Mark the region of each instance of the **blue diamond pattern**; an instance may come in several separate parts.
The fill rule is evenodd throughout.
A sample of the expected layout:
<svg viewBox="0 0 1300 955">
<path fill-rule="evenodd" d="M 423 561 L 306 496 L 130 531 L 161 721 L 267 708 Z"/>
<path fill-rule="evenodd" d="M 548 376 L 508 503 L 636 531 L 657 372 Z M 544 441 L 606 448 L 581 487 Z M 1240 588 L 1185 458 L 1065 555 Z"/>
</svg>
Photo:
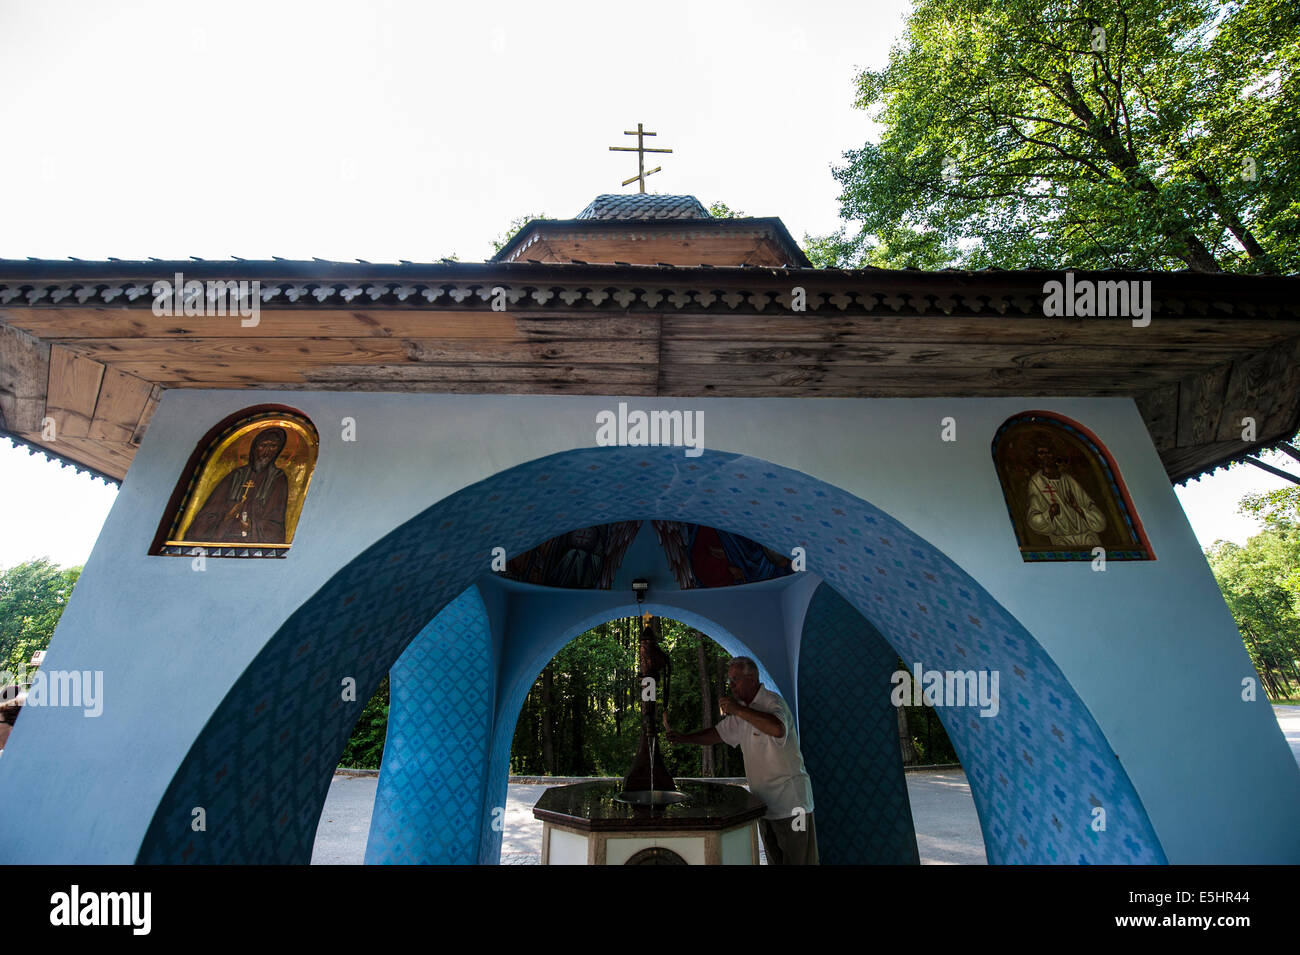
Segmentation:
<svg viewBox="0 0 1300 955">
<path fill-rule="evenodd" d="M 824 583 L 816 591 L 806 613 L 800 645 L 799 672 L 800 745 L 812 784 L 820 861 L 826 864 L 920 864 L 899 744 L 897 713 L 890 701 L 890 677 L 897 667 L 897 654 L 866 619 Z M 849 708 L 842 705 L 847 695 L 855 702 Z M 846 684 L 846 671 L 854 673 L 854 679 Z"/>
<path fill-rule="evenodd" d="M 492 821 L 485 816 L 482 800 L 493 708 L 493 646 L 485 608 L 477 588 L 471 587 L 444 609 L 413 641 L 390 670 L 390 710 L 383 760 L 365 859 L 366 863 L 417 864 L 475 863 L 479 856 L 479 829 Z"/>
<path fill-rule="evenodd" d="M 513 556 L 576 526 L 640 519 L 682 520 L 724 528 L 787 554 L 794 545 L 806 548 L 808 566 L 874 625 L 904 660 L 929 661 L 961 644 L 966 650 L 962 668 L 998 670 L 1007 688 L 1023 669 L 1026 706 L 1004 689 L 1000 714 L 988 720 L 941 708 L 938 712 L 971 778 L 990 863 L 1043 863 L 1084 857 L 1092 864 L 1164 863 L 1166 858 L 1132 785 L 1087 709 L 1053 661 L 1024 628 L 952 561 L 878 508 L 806 475 L 733 453 L 710 451 L 692 460 L 672 448 L 590 448 L 556 454 L 512 468 L 439 501 L 365 550 L 292 614 L 246 669 L 195 741 L 160 802 L 137 858 L 141 863 L 308 862 L 331 774 L 356 718 L 355 705 L 338 699 L 339 678 L 350 675 L 368 693 L 425 626 L 474 582 L 497 545 Z M 483 806 L 503 802 L 511 719 L 499 719 L 493 731 Z M 781 492 L 785 507 L 752 518 L 740 514 L 757 489 Z M 1032 711 L 1049 700 L 1070 732 L 1062 741 Z M 1107 810 L 1107 830 L 1091 840 L 1089 798 L 1095 796 Z M 480 860 L 491 859 L 500 834 L 472 822 L 479 832 Z M 466 764 L 483 764 L 481 740 L 460 743 Z M 192 832 L 190 809 L 208 808 L 208 832 Z M 458 795 L 447 777 L 437 798 L 454 801 Z M 909 578 L 920 585 L 904 602 L 900 593 Z M 1068 794 L 1064 806 L 1052 800 L 1052 784 Z M 817 799 L 835 798 L 815 777 Z M 1052 810 L 1065 824 L 1060 833 L 1049 823 Z M 1027 739 L 1013 729 L 1022 720 L 1030 728 Z M 1000 761 L 993 756 L 999 744 L 1012 757 Z M 474 692 L 495 693 L 491 678 Z"/>
</svg>

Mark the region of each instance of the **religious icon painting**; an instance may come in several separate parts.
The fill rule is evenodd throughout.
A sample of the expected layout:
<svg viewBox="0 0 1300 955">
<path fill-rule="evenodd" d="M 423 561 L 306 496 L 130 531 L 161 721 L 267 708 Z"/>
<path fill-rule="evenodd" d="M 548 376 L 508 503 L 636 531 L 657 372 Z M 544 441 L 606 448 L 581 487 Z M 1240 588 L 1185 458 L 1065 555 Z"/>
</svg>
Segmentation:
<svg viewBox="0 0 1300 955">
<path fill-rule="evenodd" d="M 673 574 L 682 590 L 747 584 L 790 575 L 793 571 L 791 559 L 743 536 L 703 525 L 669 521 L 653 521 L 652 525 L 669 562 Z"/>
<path fill-rule="evenodd" d="M 155 553 L 183 556 L 200 555 L 214 557 L 285 557 L 293 539 L 317 457 L 319 438 L 316 429 L 306 417 L 279 408 L 240 414 L 218 428 L 191 461 L 164 520 L 168 527 Z"/>
<path fill-rule="evenodd" d="M 993 458 L 1023 561 L 1094 561 L 1101 556 L 1107 561 L 1151 560 L 1155 558 L 1114 460 L 1095 435 L 1078 423 L 1048 412 L 1027 412 L 1008 419 L 997 432 L 992 443 Z"/>
<path fill-rule="evenodd" d="M 641 521 L 628 521 L 577 529 L 546 541 L 531 550 L 517 556 L 509 561 L 504 576 L 520 582 L 552 587 L 576 589 L 611 589 L 617 571 L 640 526 Z"/>
</svg>

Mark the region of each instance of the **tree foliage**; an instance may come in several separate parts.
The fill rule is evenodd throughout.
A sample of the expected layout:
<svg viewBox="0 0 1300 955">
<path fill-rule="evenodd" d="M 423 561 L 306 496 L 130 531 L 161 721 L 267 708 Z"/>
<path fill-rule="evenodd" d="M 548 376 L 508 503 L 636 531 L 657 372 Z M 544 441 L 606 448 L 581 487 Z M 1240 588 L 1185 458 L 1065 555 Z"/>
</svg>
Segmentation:
<svg viewBox="0 0 1300 955">
<path fill-rule="evenodd" d="M 82 570 L 81 566 L 64 569 L 44 558 L 19 564 L 0 573 L 0 670 L 16 672 L 26 666 L 35 651 L 47 649 L 58 622 Z"/>
<path fill-rule="evenodd" d="M 860 232 L 816 239 L 840 266 L 864 263 L 886 267 L 1129 268 L 1291 272 L 1300 262 L 1300 90 L 1294 80 L 1300 56 L 1300 6 L 1274 0 L 919 0 L 886 68 L 860 73 L 856 106 L 873 111 L 883 130 L 880 140 L 844 154 L 848 163 L 838 169 L 843 218 L 863 223 Z"/>
<path fill-rule="evenodd" d="M 629 769 L 640 737 L 640 688 L 637 649 L 641 624 L 638 618 L 612 620 L 576 637 L 551 659 L 526 697 L 516 723 L 509 764 L 512 775 L 623 776 Z M 670 659 L 671 675 L 666 693 L 667 717 L 672 728 L 691 732 L 718 720 L 717 700 L 728 693 L 726 664 L 731 655 L 707 636 L 679 621 L 661 618 L 661 645 Z M 347 767 L 377 768 L 381 762 L 389 704 L 387 677 L 362 712 L 339 765 Z M 744 776 L 741 753 L 720 743 L 710 747 L 665 744 L 664 759 L 675 777 Z M 915 753 L 922 764 L 957 762 L 955 751 L 932 707 L 907 707 L 908 724 Z"/>
<path fill-rule="evenodd" d="M 1206 555 L 1252 660 L 1271 699 L 1280 700 L 1294 697 L 1300 684 L 1300 669 L 1297 664 L 1300 653 L 1300 523 L 1279 512 L 1265 530 L 1250 539 L 1244 547 L 1230 542 L 1220 541 L 1207 550 Z"/>
<path fill-rule="evenodd" d="M 516 727 L 510 761 L 511 773 L 528 775 L 623 776 L 630 767 L 640 734 L 640 690 L 637 655 L 640 621 L 634 618 L 611 621 L 577 637 L 555 655 L 525 699 Z M 715 715 L 718 696 L 725 693 L 727 652 L 708 637 L 677 621 L 661 618 L 661 645 L 670 659 L 671 675 L 667 696 L 667 716 L 673 727 L 692 730 L 701 727 L 703 707 Z M 665 759 L 674 776 L 696 777 L 704 775 L 705 756 L 701 747 L 681 745 L 665 749 Z M 738 752 L 728 758 L 721 745 L 713 747 L 718 776 L 743 774 Z M 705 692 L 699 674 L 701 644 L 704 648 Z M 702 709 L 702 692 L 709 694 Z"/>
<path fill-rule="evenodd" d="M 492 242 L 495 253 L 499 253 L 520 230 L 530 222 L 536 219 L 546 219 L 545 213 L 527 214 L 514 218 L 505 232 Z"/>
<path fill-rule="evenodd" d="M 375 769 L 380 768 L 385 741 L 390 702 L 389 693 L 389 677 L 385 675 L 375 693 L 366 703 L 340 758 L 339 767 Z"/>
<path fill-rule="evenodd" d="M 1282 527 L 1300 522 L 1300 486 L 1290 486 L 1263 492 L 1249 493 L 1243 497 L 1239 509 L 1241 513 L 1246 514 L 1264 522 L 1266 527 Z"/>
<path fill-rule="evenodd" d="M 719 200 L 711 204 L 707 209 L 712 217 L 725 219 L 734 218 L 743 218 L 747 215 L 741 211 L 731 209 L 727 204 Z"/>
</svg>

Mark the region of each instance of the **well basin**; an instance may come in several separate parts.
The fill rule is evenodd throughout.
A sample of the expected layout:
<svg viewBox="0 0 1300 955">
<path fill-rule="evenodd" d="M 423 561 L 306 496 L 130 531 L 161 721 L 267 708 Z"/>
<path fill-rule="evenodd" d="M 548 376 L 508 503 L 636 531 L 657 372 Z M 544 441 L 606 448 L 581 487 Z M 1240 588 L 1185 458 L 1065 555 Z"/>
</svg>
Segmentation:
<svg viewBox="0 0 1300 955">
<path fill-rule="evenodd" d="M 660 806 L 671 805 L 686 802 L 690 797 L 685 793 L 669 790 L 637 790 L 635 791 L 623 791 L 613 797 L 618 801 L 636 806 Z"/>
<path fill-rule="evenodd" d="M 683 862 L 690 864 L 759 864 L 757 821 L 767 811 L 762 801 L 738 785 L 691 780 L 675 780 L 677 790 L 625 790 L 621 780 L 596 780 L 548 788 L 533 808 L 534 817 L 543 822 L 542 865 L 574 864 L 611 865 Z"/>
</svg>

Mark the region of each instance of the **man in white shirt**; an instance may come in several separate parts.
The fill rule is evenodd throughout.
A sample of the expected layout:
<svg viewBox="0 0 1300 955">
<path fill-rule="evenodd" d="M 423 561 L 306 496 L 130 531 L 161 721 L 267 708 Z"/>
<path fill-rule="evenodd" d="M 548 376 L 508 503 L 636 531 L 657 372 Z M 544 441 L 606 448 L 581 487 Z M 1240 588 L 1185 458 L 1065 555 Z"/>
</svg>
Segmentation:
<svg viewBox="0 0 1300 955">
<path fill-rule="evenodd" d="M 811 785 L 799 748 L 797 732 L 790 709 L 780 696 L 762 687 L 754 660 L 739 656 L 728 663 L 729 684 L 734 697 L 723 697 L 718 703 L 724 718 L 714 727 L 684 734 L 668 729 L 667 742 L 706 745 L 722 742 L 742 748 L 749 789 L 767 805 L 767 813 L 759 824 L 768 861 L 772 865 L 817 864 L 818 859 Z"/>
</svg>

